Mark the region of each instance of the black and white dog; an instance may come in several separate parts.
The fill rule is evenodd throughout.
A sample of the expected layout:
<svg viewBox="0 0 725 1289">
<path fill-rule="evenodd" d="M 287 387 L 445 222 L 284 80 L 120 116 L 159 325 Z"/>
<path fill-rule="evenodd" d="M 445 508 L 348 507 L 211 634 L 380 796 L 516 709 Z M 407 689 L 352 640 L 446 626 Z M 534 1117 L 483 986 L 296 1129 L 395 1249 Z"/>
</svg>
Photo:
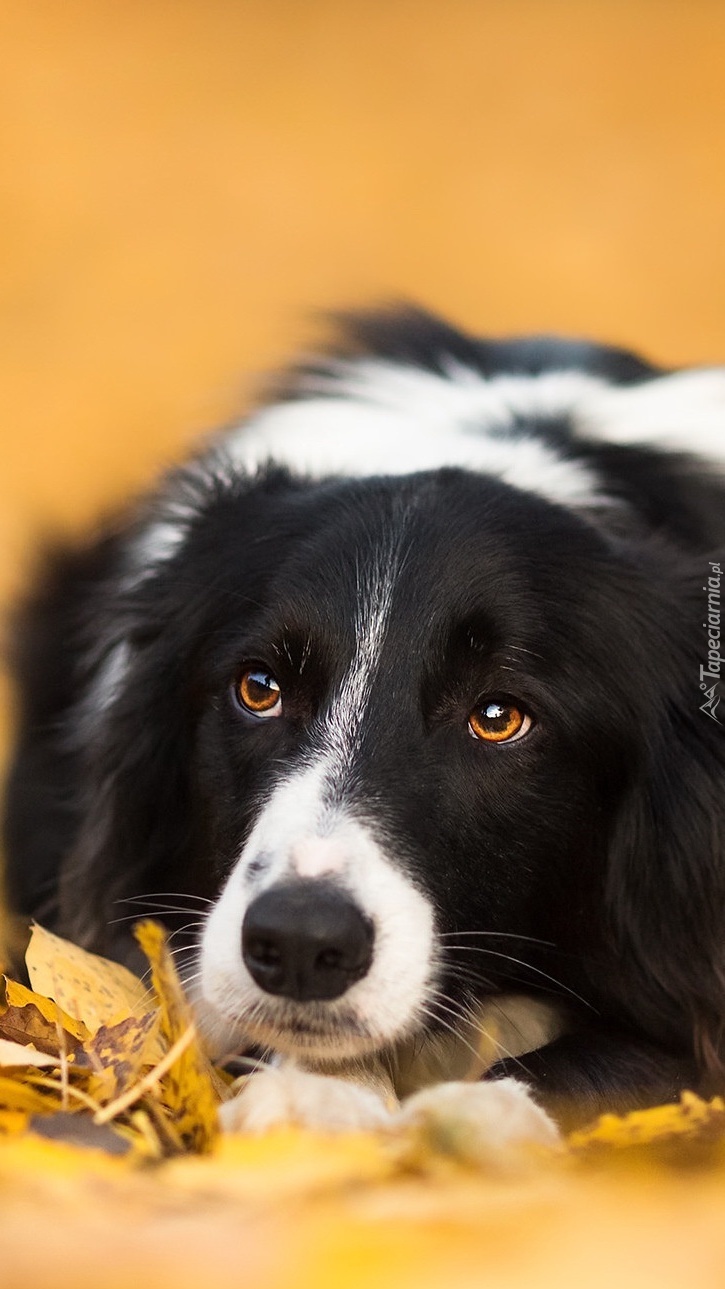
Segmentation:
<svg viewBox="0 0 725 1289">
<path fill-rule="evenodd" d="M 448 1030 L 471 1038 L 483 1009 L 505 1021 L 510 995 L 519 997 L 516 1030 L 472 1095 L 501 1114 L 503 1087 L 512 1103 L 574 1108 L 573 1117 L 675 1098 L 683 1088 L 722 1087 L 725 1049 L 725 703 L 721 708 L 720 592 L 725 548 L 725 369 L 665 372 L 617 349 L 549 339 L 478 341 L 421 312 L 361 316 L 348 325 L 348 347 L 297 372 L 269 405 L 217 438 L 152 496 L 84 547 L 55 555 L 19 620 L 15 650 L 20 728 L 6 807 L 7 876 L 12 906 L 100 952 L 126 957 L 125 899 L 169 904 L 166 921 L 180 929 L 201 908 L 186 967 L 202 1023 L 220 1051 L 254 1045 L 289 1057 L 298 1091 L 260 1079 L 239 1120 L 268 1122 L 319 1083 L 325 1107 L 338 1080 L 309 1072 L 434 1043 Z M 524 996 L 537 1020 L 536 1037 L 527 1034 Z"/>
</svg>

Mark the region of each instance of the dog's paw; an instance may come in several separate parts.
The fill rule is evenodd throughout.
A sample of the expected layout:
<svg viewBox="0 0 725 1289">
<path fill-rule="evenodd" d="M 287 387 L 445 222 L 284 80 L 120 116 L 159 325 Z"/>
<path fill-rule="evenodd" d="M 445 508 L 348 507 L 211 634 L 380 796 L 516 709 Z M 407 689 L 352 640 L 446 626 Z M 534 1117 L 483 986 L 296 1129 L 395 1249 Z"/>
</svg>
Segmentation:
<svg viewBox="0 0 725 1289">
<path fill-rule="evenodd" d="M 428 1088 L 410 1097 L 399 1112 L 398 1121 L 401 1125 L 418 1129 L 432 1149 L 480 1166 L 492 1167 L 500 1171 L 517 1171 L 535 1156 L 540 1148 L 557 1149 L 561 1141 L 559 1130 L 548 1114 L 538 1106 L 527 1087 L 513 1077 L 497 1081 L 473 1083 L 449 1082 Z"/>
<path fill-rule="evenodd" d="M 370 1089 L 334 1076 L 311 1073 L 290 1065 L 265 1068 L 249 1078 L 240 1092 L 220 1109 L 221 1126 L 226 1132 L 247 1131 L 259 1133 L 275 1127 L 293 1125 L 324 1131 L 371 1130 L 389 1126 L 393 1117 L 381 1097 Z"/>
</svg>

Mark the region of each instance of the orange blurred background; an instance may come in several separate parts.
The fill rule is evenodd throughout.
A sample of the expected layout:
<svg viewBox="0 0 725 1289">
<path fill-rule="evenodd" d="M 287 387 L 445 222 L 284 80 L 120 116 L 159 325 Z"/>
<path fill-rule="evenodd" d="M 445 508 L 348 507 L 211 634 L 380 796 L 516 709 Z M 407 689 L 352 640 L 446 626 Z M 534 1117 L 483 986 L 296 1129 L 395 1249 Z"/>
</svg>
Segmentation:
<svg viewBox="0 0 725 1289">
<path fill-rule="evenodd" d="M 256 378 L 314 335 L 309 316 L 317 308 L 411 297 L 481 332 L 553 329 L 628 343 L 665 362 L 725 360 L 725 3 L 715 0 L 371 0 L 0 0 L 0 203 L 0 381 L 4 413 L 0 508 L 0 598 L 7 600 L 27 574 L 29 554 L 40 533 L 76 527 L 150 478 L 200 431 L 243 407 Z"/>
</svg>

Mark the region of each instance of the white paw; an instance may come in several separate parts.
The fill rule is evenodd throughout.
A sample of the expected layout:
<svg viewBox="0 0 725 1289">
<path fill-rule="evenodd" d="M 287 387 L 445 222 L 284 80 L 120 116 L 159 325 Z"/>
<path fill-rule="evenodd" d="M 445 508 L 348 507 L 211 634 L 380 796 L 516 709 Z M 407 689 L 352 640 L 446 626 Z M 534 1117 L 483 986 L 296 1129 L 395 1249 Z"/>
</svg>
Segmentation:
<svg viewBox="0 0 725 1289">
<path fill-rule="evenodd" d="M 261 1133 L 271 1128 L 290 1124 L 323 1131 L 372 1130 L 391 1125 L 392 1117 L 382 1098 L 370 1089 L 334 1076 L 311 1073 L 289 1064 L 278 1067 L 268 1067 L 251 1076 L 237 1096 L 222 1106 L 219 1113 L 224 1131 L 247 1131 Z"/>
<path fill-rule="evenodd" d="M 426 1089 L 408 1098 L 397 1119 L 401 1125 L 417 1127 L 433 1149 L 477 1165 L 491 1166 L 503 1171 L 515 1171 L 533 1154 L 532 1147 L 558 1148 L 561 1138 L 555 1123 L 536 1103 L 527 1087 L 516 1079 L 509 1078 L 498 1081 L 472 1083 L 448 1082 Z"/>
</svg>

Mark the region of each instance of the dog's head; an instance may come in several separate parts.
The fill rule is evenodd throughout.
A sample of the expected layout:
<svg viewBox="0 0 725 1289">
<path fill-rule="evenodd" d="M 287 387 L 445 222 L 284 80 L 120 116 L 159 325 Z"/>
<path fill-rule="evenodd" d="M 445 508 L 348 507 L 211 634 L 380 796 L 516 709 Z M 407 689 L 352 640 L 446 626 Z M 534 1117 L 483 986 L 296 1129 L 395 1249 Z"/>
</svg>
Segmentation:
<svg viewBox="0 0 725 1289">
<path fill-rule="evenodd" d="M 477 461 L 481 439 L 455 446 L 449 430 L 441 469 L 439 440 L 422 426 L 412 469 L 376 474 L 376 460 L 397 454 L 390 409 L 355 425 L 354 399 L 345 397 L 282 405 L 267 423 L 234 436 L 170 482 L 161 502 L 117 548 L 115 576 L 107 581 L 109 621 L 114 623 L 82 710 L 91 779 L 84 826 L 63 880 L 65 922 L 75 934 L 93 940 L 99 918 L 112 920 L 117 897 L 167 889 L 207 896 L 192 987 L 204 1022 L 220 1048 L 247 1041 L 323 1061 L 377 1051 L 425 1028 L 447 1028 L 476 999 L 506 991 L 550 992 L 570 1001 L 647 1019 L 648 1029 L 671 1036 L 690 1005 L 678 993 L 683 951 L 706 957 L 696 932 L 672 925 L 671 891 L 693 880 L 693 901 L 707 906 L 711 844 L 709 816 L 716 787 L 704 750 L 711 735 L 697 713 L 696 630 L 702 611 L 680 561 L 599 477 L 587 456 L 562 447 L 560 422 L 538 439 L 530 426 L 485 440 L 489 470 Z M 327 478 L 248 462 L 255 434 L 272 448 L 303 416 L 335 457 L 336 434 L 362 437 L 369 478 L 349 478 L 343 459 Z"/>
<path fill-rule="evenodd" d="M 584 585 L 601 543 L 567 515 L 532 497 L 527 505 L 501 485 L 452 471 L 400 481 L 374 481 L 279 492 L 268 504 L 267 523 L 283 528 L 295 515 L 294 532 L 271 544 L 239 539 L 245 502 L 219 542 L 229 577 L 222 632 L 202 665 L 212 685 L 197 731 L 199 782 L 225 884 L 202 936 L 200 994 L 208 1008 L 261 1043 L 318 1056 L 378 1050 L 430 1020 L 445 1024 L 447 1008 L 485 989 L 545 981 L 540 941 L 552 937 L 562 885 L 567 888 L 567 912 L 582 898 L 580 874 L 590 872 L 601 850 L 601 812 L 615 785 L 628 742 L 624 686 L 602 680 L 606 657 L 624 624 L 610 624 L 607 639 L 594 640 L 572 617 L 586 602 L 585 622 L 605 618 L 602 588 Z"/>
</svg>

